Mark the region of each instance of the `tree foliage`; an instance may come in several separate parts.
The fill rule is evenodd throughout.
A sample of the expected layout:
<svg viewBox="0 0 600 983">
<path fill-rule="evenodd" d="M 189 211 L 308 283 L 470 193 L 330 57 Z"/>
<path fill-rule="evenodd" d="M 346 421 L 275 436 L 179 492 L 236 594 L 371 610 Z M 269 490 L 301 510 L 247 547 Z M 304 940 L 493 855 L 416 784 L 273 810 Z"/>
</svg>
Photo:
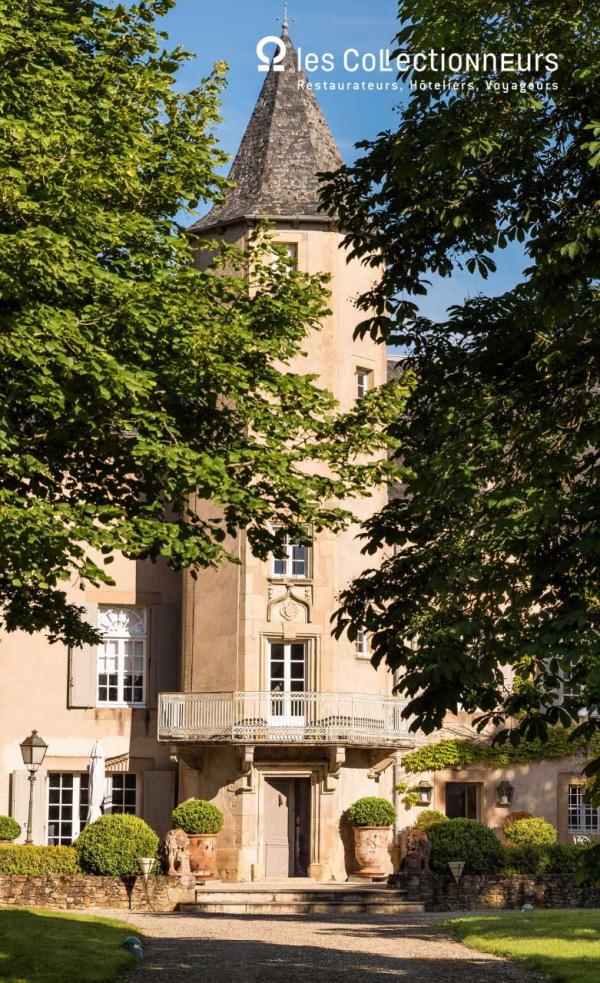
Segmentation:
<svg viewBox="0 0 600 983">
<path fill-rule="evenodd" d="M 597 715 L 582 724 L 577 711 L 600 709 L 600 453 L 599 208 L 600 122 L 598 113 L 600 16 L 597 5 L 560 0 L 551 5 L 519 0 L 468 0 L 460 5 L 426 0 L 400 3 L 399 45 L 410 51 L 558 53 L 558 70 L 549 74 L 543 66 L 496 76 L 482 71 L 456 76 L 457 90 L 414 90 L 398 128 L 365 145 L 357 164 L 334 175 L 325 194 L 329 206 L 339 210 L 351 250 L 369 264 L 384 263 L 384 279 L 360 300 L 368 315 L 359 330 L 406 345 L 417 380 L 405 413 L 391 429 L 401 448 L 405 480 L 396 497 L 366 527 L 366 550 L 393 547 L 394 554 L 379 568 L 365 572 L 345 595 L 336 630 L 345 631 L 349 621 L 370 631 L 375 660 L 396 670 L 415 726 L 430 732 L 460 706 L 479 715 L 480 727 L 492 722 L 516 743 L 520 734 L 544 740 L 549 726 L 576 723 L 575 740 L 590 736 L 600 725 Z M 517 286 L 500 296 L 476 296 L 452 308 L 443 324 L 419 316 L 413 297 L 425 293 L 428 275 L 493 271 L 498 251 L 520 241 L 528 264 Z M 441 76 L 428 71 L 420 79 L 441 82 Z M 487 83 L 510 82 L 504 91 Z"/>
<path fill-rule="evenodd" d="M 179 92 L 175 77 L 188 55 L 180 49 L 168 50 L 154 22 L 172 6 L 172 0 L 141 0 L 131 5 L 107 5 L 88 0 L 5 0 L 0 17 L 0 50 L 4 67 L 0 88 L 0 618 L 7 629 L 47 630 L 51 638 L 76 643 L 94 637 L 66 596 L 65 583 L 110 584 L 110 564 L 117 549 L 135 560 L 165 557 L 174 569 L 215 564 L 227 555 L 223 539 L 243 527 L 259 556 L 276 546 L 284 533 L 272 523 L 294 530 L 343 522 L 346 512 L 334 502 L 369 485 L 382 468 L 356 456 L 371 443 L 381 446 L 376 420 L 385 417 L 387 396 L 374 394 L 367 422 L 367 405 L 343 418 L 313 379 L 288 369 L 308 330 L 318 325 L 326 306 L 326 283 L 278 264 L 261 264 L 264 234 L 259 232 L 245 254 L 229 246 L 218 257 L 219 274 L 193 265 L 193 244 L 176 217 L 224 193 L 225 183 L 216 170 L 225 161 L 214 138 L 225 68 L 222 64 L 192 92 Z M 191 492 L 213 504 L 215 519 L 203 518 L 187 504 Z"/>
</svg>

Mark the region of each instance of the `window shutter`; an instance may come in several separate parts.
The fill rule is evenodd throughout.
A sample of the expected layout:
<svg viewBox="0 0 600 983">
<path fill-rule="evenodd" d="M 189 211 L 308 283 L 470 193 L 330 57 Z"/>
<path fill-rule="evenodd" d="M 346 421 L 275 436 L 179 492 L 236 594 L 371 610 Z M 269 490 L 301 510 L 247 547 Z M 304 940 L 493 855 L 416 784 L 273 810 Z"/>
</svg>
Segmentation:
<svg viewBox="0 0 600 983">
<path fill-rule="evenodd" d="M 21 833 L 18 842 L 24 842 L 26 836 L 30 786 L 27 770 L 13 771 L 11 777 L 10 814 L 21 826 Z M 33 789 L 33 797 L 32 836 L 34 844 L 40 845 L 45 843 L 46 816 L 46 773 L 38 772 Z"/>
<path fill-rule="evenodd" d="M 175 770 L 165 771 L 143 771 L 142 800 L 142 817 L 162 839 L 171 827 L 171 813 L 175 804 Z"/>
<path fill-rule="evenodd" d="M 179 611 L 174 605 L 158 604 L 150 607 L 150 632 L 149 701 L 150 706 L 156 706 L 158 693 L 178 691 L 180 683 L 179 630 Z"/>
<path fill-rule="evenodd" d="M 69 655 L 68 708 L 87 708 L 96 706 L 97 678 L 97 645 L 85 645 L 81 647 L 70 648 Z M 87 604 L 83 619 L 96 628 L 98 620 L 98 604 Z"/>
</svg>

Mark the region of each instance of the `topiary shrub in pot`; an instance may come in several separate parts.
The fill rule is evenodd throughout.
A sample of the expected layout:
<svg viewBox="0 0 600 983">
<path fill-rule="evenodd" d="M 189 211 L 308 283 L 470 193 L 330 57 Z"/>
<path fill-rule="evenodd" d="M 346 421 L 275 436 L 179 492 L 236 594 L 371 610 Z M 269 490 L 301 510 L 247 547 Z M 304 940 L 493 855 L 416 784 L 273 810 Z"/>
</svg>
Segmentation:
<svg viewBox="0 0 600 983">
<path fill-rule="evenodd" d="M 480 874 L 497 872 L 504 868 L 504 848 L 492 830 L 480 822 L 470 819 L 452 819 L 445 822 L 438 822 L 430 826 L 426 831 L 431 847 L 430 866 L 434 870 L 448 874 L 448 863 L 452 861 L 463 861 L 465 865 L 464 872 L 468 874 Z"/>
<path fill-rule="evenodd" d="M 427 830 L 429 826 L 430 826 L 438 822 L 445 822 L 449 821 L 446 815 L 436 810 L 431 809 L 422 811 L 414 823 L 412 829 Z"/>
<path fill-rule="evenodd" d="M 82 869 L 91 874 L 120 876 L 140 874 L 139 858 L 158 858 L 159 838 L 147 823 L 136 816 L 125 814 L 111 814 L 103 816 L 82 831 L 74 844 Z"/>
<path fill-rule="evenodd" d="M 217 835 L 222 829 L 224 818 L 222 811 L 216 806 L 206 800 L 190 799 L 175 807 L 171 819 L 173 828 L 183 830 L 188 835 L 190 842 L 190 865 L 192 872 L 206 879 L 215 877 L 217 873 L 216 859 L 217 861 L 216 847 Z"/>
<path fill-rule="evenodd" d="M 0 842 L 11 842 L 18 838 L 21 832 L 21 826 L 14 818 L 0 814 Z"/>
<path fill-rule="evenodd" d="M 390 826 L 395 822 L 396 811 L 388 800 L 377 797 L 363 797 L 355 802 L 346 812 L 346 819 L 354 828 L 355 857 L 359 868 L 357 873 L 365 878 L 380 879 L 385 877 L 385 862 L 387 858 L 387 846 Z"/>
<path fill-rule="evenodd" d="M 541 818 L 532 817 L 517 820 L 508 826 L 504 831 L 505 838 L 509 844 L 516 846 L 549 846 L 557 842 L 557 831 L 551 823 Z"/>
</svg>

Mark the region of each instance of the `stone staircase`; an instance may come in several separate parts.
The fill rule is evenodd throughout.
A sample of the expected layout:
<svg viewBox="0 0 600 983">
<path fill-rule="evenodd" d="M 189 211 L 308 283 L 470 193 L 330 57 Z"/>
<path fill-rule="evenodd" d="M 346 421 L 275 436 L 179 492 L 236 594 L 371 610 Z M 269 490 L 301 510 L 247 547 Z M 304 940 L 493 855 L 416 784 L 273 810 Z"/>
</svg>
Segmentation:
<svg viewBox="0 0 600 983">
<path fill-rule="evenodd" d="M 177 909 L 188 914 L 209 915 L 302 915 L 355 916 L 392 915 L 423 912 L 425 908 L 421 903 L 407 900 L 405 890 L 381 885 L 369 885 L 350 883 L 343 884 L 308 882 L 296 884 L 289 880 L 275 883 L 205 885 L 197 888 L 195 901 L 180 904 Z"/>
</svg>

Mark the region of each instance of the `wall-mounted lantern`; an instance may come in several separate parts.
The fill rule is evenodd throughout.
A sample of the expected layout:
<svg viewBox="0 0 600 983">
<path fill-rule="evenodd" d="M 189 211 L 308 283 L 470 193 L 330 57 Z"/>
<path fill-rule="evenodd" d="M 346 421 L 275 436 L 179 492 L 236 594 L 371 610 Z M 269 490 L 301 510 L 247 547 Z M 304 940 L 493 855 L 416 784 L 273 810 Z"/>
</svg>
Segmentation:
<svg viewBox="0 0 600 983">
<path fill-rule="evenodd" d="M 500 806 L 507 807 L 511 805 L 514 789 L 510 782 L 504 780 L 499 783 L 496 789 L 497 795 L 497 805 Z"/>
<path fill-rule="evenodd" d="M 424 806 L 431 804 L 433 791 L 433 786 L 429 782 L 423 781 L 419 783 L 418 790 L 418 805 Z"/>
</svg>

